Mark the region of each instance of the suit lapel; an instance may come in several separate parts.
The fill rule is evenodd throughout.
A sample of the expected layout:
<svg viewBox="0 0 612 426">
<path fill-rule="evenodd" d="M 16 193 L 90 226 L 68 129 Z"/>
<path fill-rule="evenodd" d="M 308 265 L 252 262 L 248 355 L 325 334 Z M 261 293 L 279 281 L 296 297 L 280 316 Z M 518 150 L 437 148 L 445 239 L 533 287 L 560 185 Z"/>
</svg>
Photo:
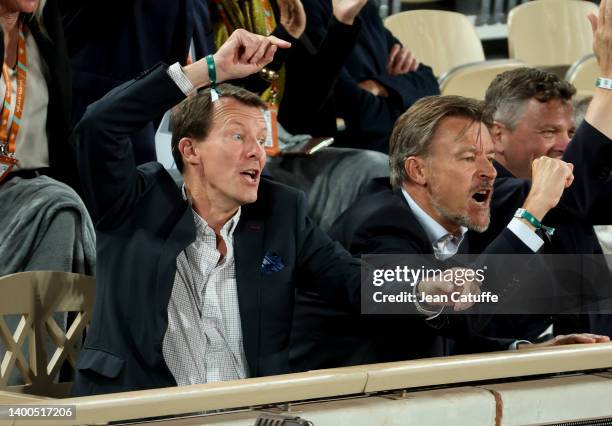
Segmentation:
<svg viewBox="0 0 612 426">
<path fill-rule="evenodd" d="M 421 245 L 422 253 L 426 253 L 433 254 L 433 248 L 422 225 L 420 223 L 412 211 L 400 187 L 395 187 L 392 191 L 395 197 L 402 206 L 406 212 L 406 216 L 403 220 L 407 223 L 404 225 L 411 227 L 413 232 L 417 235 L 417 239 Z"/>
<path fill-rule="evenodd" d="M 243 206 L 243 215 L 234 234 L 234 245 L 236 268 L 236 279 L 242 330 L 244 348 L 251 376 L 258 376 L 259 367 L 260 322 L 261 310 L 261 293 L 262 277 L 260 269 L 263 257 L 264 229 L 264 221 L 257 219 L 248 219 L 248 206 Z"/>
<path fill-rule="evenodd" d="M 156 300 L 157 302 L 156 311 L 162 313 L 161 318 L 158 314 L 155 317 L 159 323 L 157 328 L 162 334 L 162 338 L 167 329 L 167 321 L 168 305 L 174 283 L 174 279 L 176 272 L 177 257 L 183 250 L 195 241 L 195 228 L 192 210 L 182 199 L 177 201 L 177 207 L 169 215 L 177 215 L 178 219 L 174 227 L 170 232 L 162 249 L 157 267 Z"/>
</svg>

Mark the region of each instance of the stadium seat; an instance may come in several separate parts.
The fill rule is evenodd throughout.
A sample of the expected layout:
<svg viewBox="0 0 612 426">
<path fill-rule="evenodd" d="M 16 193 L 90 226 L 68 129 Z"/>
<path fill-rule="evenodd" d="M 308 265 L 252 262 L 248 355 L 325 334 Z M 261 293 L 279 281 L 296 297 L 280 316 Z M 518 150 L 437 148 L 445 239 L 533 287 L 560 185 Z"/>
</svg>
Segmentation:
<svg viewBox="0 0 612 426">
<path fill-rule="evenodd" d="M 59 371 L 66 360 L 74 369 L 78 357 L 78 353 L 84 329 L 90 320 L 95 296 L 95 281 L 93 277 L 64 272 L 35 271 L 18 273 L 0 277 L 0 286 L 2 294 L 11 296 L 0 298 L 0 341 L 4 349 L 0 373 L 0 391 L 32 394 L 57 398 L 69 396 L 71 382 L 59 382 Z M 64 331 L 63 324 L 57 325 L 58 314 L 63 319 L 68 312 L 72 312 L 76 315 L 69 325 L 68 330 Z M 16 317 L 18 323 L 14 332 L 7 323 L 7 319 Z M 21 384 L 8 384 L 16 375 Z M 49 347 L 55 348 L 54 353 L 47 353 Z"/>
<path fill-rule="evenodd" d="M 413 52 L 419 61 L 432 67 L 435 75 L 439 77 L 452 68 L 463 64 L 485 60 L 483 47 L 474 27 L 465 15 L 455 12 L 431 10 L 417 10 L 403 12 L 392 15 L 385 19 L 385 26 L 408 48 Z"/>
<path fill-rule="evenodd" d="M 598 14 L 598 6 L 591 2 L 575 0 L 538 0 L 522 4 L 514 8 L 509 12 L 508 25 L 508 45 L 510 58 L 522 60 L 534 67 L 548 67 L 571 64 L 581 57 L 592 52 L 592 30 L 587 18 L 588 13 Z"/>
<path fill-rule="evenodd" d="M 595 55 L 591 53 L 582 57 L 573 64 L 565 76 L 566 80 L 573 84 L 576 88 L 578 92 L 578 96 L 592 96 L 594 93 L 596 80 L 600 73 Z"/>
<path fill-rule="evenodd" d="M 526 66 L 525 62 L 514 60 L 491 60 L 457 66 L 439 78 L 440 90 L 443 95 L 458 95 L 483 100 L 485 96 L 486 90 L 493 79 L 500 73 L 512 69 Z"/>
</svg>

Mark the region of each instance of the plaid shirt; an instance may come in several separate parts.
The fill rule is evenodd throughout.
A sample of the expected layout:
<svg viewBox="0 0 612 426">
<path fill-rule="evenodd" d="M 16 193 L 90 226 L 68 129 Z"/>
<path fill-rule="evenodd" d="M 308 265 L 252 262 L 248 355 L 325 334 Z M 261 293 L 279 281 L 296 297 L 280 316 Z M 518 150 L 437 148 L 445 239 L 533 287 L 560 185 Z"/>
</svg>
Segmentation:
<svg viewBox="0 0 612 426">
<path fill-rule="evenodd" d="M 203 218 L 193 211 L 197 234 L 195 241 L 177 256 L 177 269 L 168 308 L 168 328 L 164 337 L 162 349 L 164 358 L 178 385 L 186 385 L 240 379 L 248 376 L 248 368 L 243 346 L 241 324 L 236 283 L 233 243 L 233 233 L 240 217 L 240 210 L 222 227 L 221 234 L 227 248 L 227 256 L 221 260 L 221 255 L 216 247 L 216 235 Z"/>
</svg>

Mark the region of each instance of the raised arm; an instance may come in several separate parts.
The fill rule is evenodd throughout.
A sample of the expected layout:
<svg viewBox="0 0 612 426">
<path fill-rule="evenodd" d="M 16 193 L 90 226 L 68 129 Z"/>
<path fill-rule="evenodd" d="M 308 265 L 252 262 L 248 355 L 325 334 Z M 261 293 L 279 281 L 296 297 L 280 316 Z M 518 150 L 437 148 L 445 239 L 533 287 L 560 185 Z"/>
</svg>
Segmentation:
<svg viewBox="0 0 612 426">
<path fill-rule="evenodd" d="M 129 137 L 154 117 L 159 116 L 185 98 L 185 94 L 170 75 L 165 65 L 160 65 L 142 74 L 137 78 L 118 87 L 94 104 L 90 105 L 75 130 L 73 142 L 77 155 L 79 170 L 84 189 L 85 201 L 95 222 L 101 227 L 112 227 L 120 222 L 133 205 L 147 189 L 149 184 L 134 163 Z M 243 30 L 236 30 L 213 57 L 216 65 L 217 82 L 243 77 L 258 71 L 270 61 L 278 48 L 286 48 L 290 44 L 271 36 L 267 37 L 255 35 Z M 181 69 L 185 77 L 196 90 L 210 84 L 207 61 L 203 59 Z M 156 163 L 150 163 L 141 167 L 162 167 Z"/>
</svg>

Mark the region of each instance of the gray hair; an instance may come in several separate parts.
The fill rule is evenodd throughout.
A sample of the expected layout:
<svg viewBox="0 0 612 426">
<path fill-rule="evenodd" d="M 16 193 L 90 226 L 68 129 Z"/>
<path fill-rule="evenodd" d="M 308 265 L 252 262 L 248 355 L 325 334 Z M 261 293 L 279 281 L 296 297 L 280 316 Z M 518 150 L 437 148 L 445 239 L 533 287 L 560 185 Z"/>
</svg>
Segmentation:
<svg viewBox="0 0 612 426">
<path fill-rule="evenodd" d="M 511 131 L 515 129 L 526 105 L 531 98 L 543 103 L 553 100 L 560 100 L 568 103 L 576 93 L 575 87 L 570 83 L 549 72 L 533 68 L 524 67 L 507 71 L 497 75 L 488 88 L 485 97 L 485 104 L 494 111 L 493 116 L 494 120 L 501 122 Z"/>
<path fill-rule="evenodd" d="M 396 122 L 390 138 L 390 146 L 389 155 L 391 183 L 393 187 L 398 187 L 408 180 L 404 165 L 406 159 L 412 156 L 428 156 L 431 142 L 441 120 L 446 117 L 458 117 L 465 118 L 474 122 L 480 122 L 490 125 L 492 121 L 483 101 L 457 96 L 431 96 L 420 99 L 401 115 Z"/>
</svg>

